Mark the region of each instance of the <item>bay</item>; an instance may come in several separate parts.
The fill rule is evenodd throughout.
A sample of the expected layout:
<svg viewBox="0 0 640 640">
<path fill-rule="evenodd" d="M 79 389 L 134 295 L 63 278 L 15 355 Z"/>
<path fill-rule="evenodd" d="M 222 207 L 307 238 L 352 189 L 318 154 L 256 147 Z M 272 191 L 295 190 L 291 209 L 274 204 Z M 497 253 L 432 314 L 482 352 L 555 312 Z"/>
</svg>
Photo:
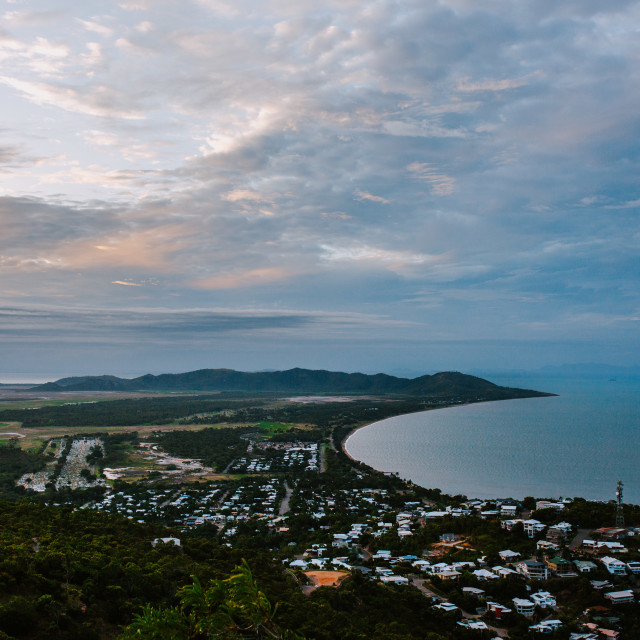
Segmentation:
<svg viewBox="0 0 640 640">
<path fill-rule="evenodd" d="M 444 493 L 486 498 L 521 498 L 528 496 L 553 498 L 578 496 L 594 500 L 614 500 L 617 480 L 624 481 L 624 502 L 640 503 L 640 380 L 630 379 L 508 378 L 498 379 L 493 375 L 492 382 L 553 392 L 559 396 L 473 404 L 394 417 L 359 429 L 346 440 L 345 449 L 352 457 L 382 471 L 391 472 L 427 488 L 440 488 Z"/>
</svg>

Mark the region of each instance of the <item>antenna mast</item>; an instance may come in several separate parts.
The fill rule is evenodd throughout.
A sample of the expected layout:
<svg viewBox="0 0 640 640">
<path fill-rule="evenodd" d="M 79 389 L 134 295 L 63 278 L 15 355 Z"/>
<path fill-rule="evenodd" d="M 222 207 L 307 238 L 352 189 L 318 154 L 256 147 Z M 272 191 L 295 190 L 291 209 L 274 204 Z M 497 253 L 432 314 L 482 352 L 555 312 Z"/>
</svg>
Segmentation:
<svg viewBox="0 0 640 640">
<path fill-rule="evenodd" d="M 623 499 L 623 484 L 620 479 L 617 484 L 617 489 L 616 493 L 617 501 L 616 522 L 616 526 L 621 528 L 624 527 L 624 515 L 622 499 Z"/>
</svg>

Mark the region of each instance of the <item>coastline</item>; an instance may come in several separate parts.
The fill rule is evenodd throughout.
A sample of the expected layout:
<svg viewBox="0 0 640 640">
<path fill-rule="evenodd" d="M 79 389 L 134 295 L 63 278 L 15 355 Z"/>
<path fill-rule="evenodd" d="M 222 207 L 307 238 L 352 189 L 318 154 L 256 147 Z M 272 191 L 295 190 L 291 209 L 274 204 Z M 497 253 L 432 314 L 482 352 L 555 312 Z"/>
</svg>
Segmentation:
<svg viewBox="0 0 640 640">
<path fill-rule="evenodd" d="M 341 438 L 340 449 L 348 458 L 383 473 L 392 472 L 425 488 L 438 488 L 447 493 L 472 495 L 490 499 L 534 495 L 547 498 L 551 496 L 580 496 L 592 501 L 607 501 L 615 497 L 615 487 L 611 489 L 611 476 L 625 483 L 626 503 L 640 505 L 640 434 L 635 427 L 639 387 L 637 383 L 619 388 L 599 382 L 587 385 L 580 381 L 569 380 L 543 403 L 521 398 L 523 405 L 493 401 L 471 402 L 434 407 L 395 416 L 368 421 L 352 428 Z M 349 440 L 360 428 L 391 420 L 388 424 L 375 426 L 370 435 L 361 434 L 348 446 Z M 428 410 L 461 407 L 461 413 L 446 412 L 426 415 Z M 584 461 L 596 445 L 601 455 L 585 466 Z M 560 446 L 551 449 L 544 443 L 554 442 Z M 536 380 L 537 385 L 544 387 L 545 381 Z M 424 413 L 424 420 L 415 415 Z"/>
<path fill-rule="evenodd" d="M 411 415 L 444 409 L 466 406 L 474 404 L 482 404 L 492 402 L 502 402 L 505 400 L 484 400 L 479 402 L 467 402 L 451 404 L 443 406 L 433 407 L 428 408 L 406 413 L 401 413 L 396 415 L 366 423 L 352 429 L 345 435 L 340 444 L 340 448 L 345 455 L 351 460 L 359 463 L 366 464 L 375 470 L 381 473 L 387 473 L 359 460 L 352 456 L 346 449 L 346 442 L 352 435 L 361 429 L 365 428 L 388 419 Z M 504 399 L 508 401 L 512 399 Z"/>
</svg>

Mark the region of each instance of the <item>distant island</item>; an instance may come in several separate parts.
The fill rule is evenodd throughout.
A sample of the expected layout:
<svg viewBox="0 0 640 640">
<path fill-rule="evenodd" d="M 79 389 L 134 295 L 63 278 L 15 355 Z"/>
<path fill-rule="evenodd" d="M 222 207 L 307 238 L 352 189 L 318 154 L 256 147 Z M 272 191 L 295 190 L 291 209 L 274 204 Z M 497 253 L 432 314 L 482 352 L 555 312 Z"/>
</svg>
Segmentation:
<svg viewBox="0 0 640 640">
<path fill-rule="evenodd" d="M 285 371 L 243 372 L 227 369 L 203 369 L 186 373 L 153 375 L 149 374 L 130 379 L 108 375 L 98 376 L 68 377 L 32 387 L 30 391 L 63 392 L 109 391 L 120 392 L 185 392 L 190 391 L 272 393 L 300 394 L 305 393 L 319 393 L 391 395 L 437 398 L 463 398 L 471 400 L 493 400 L 548 396 L 553 394 L 525 389 L 502 387 L 481 378 L 457 372 L 444 372 L 407 379 L 380 373 L 375 375 L 295 368 Z"/>
</svg>

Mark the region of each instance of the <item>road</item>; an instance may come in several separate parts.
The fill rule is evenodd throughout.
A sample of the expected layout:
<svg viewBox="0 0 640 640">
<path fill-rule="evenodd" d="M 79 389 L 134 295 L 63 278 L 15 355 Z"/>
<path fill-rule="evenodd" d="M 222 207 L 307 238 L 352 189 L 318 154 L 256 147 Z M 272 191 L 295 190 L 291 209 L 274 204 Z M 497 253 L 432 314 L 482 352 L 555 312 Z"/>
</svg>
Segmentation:
<svg viewBox="0 0 640 640">
<path fill-rule="evenodd" d="M 590 538 L 593 529 L 578 529 L 576 535 L 568 547 L 573 550 L 580 546 L 584 540 Z"/>
<path fill-rule="evenodd" d="M 326 447 L 327 445 L 321 442 L 320 447 L 320 472 L 322 473 L 326 472 L 327 468 L 326 457 Z"/>
<path fill-rule="evenodd" d="M 279 511 L 278 516 L 282 516 L 289 512 L 289 503 L 291 496 L 293 492 L 293 489 L 289 487 L 288 483 L 285 480 L 285 495 L 282 500 Z"/>
</svg>

